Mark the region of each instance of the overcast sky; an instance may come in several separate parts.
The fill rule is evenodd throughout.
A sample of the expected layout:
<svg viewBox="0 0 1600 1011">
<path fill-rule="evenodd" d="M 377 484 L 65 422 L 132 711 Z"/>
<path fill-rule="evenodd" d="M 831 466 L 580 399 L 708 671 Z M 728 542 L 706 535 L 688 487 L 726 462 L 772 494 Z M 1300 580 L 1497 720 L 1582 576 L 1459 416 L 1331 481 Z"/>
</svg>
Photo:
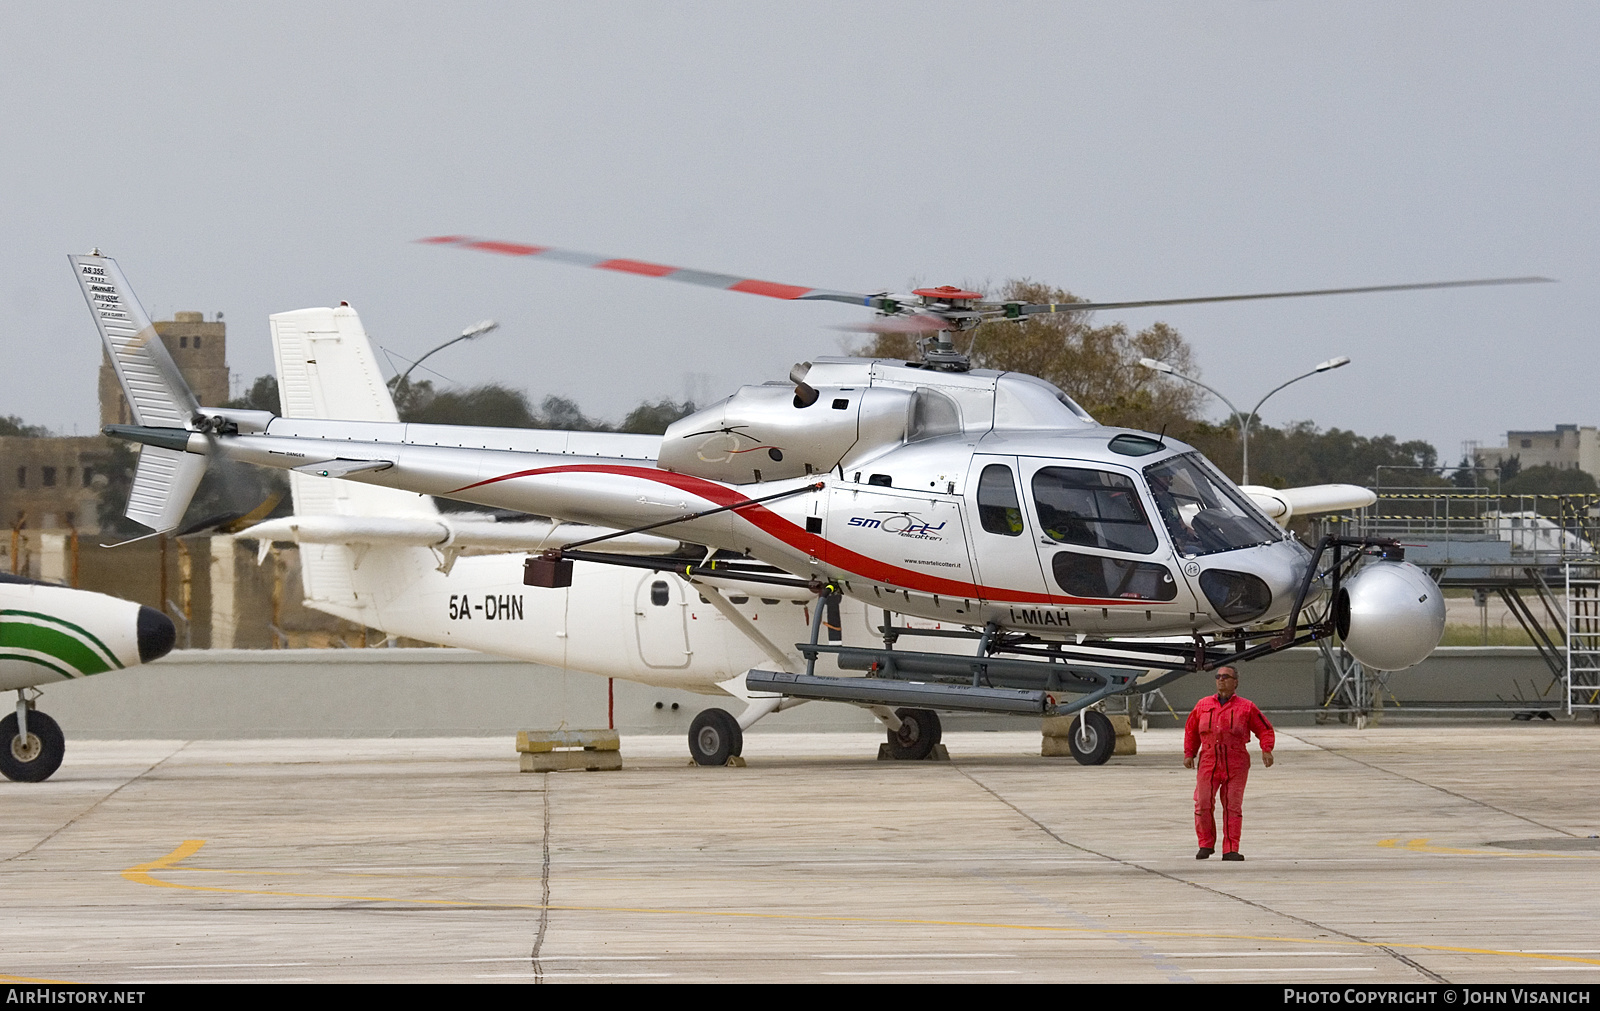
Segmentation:
<svg viewBox="0 0 1600 1011">
<path fill-rule="evenodd" d="M 1356 363 L 1278 394 L 1263 415 L 1432 441 L 1452 460 L 1464 439 L 1499 440 L 1507 429 L 1600 423 L 1595 340 L 1600 307 L 1600 5 L 1589 3 L 826 3 L 454 3 L 442 4 L 0 4 L 0 316 L 7 368 L 0 375 L 0 411 L 69 432 L 94 429 L 98 340 L 64 257 L 96 246 L 117 259 L 153 316 L 188 308 L 227 315 L 232 370 L 246 380 L 271 370 L 267 313 L 350 300 L 379 344 L 412 356 L 488 316 L 503 329 L 429 361 L 453 382 L 501 381 L 614 418 L 644 397 L 681 397 L 696 374 L 713 394 L 784 375 L 790 362 L 839 351 L 838 325 L 866 310 L 788 302 L 413 244 L 422 235 L 461 233 L 570 247 L 801 284 L 864 291 L 1031 276 L 1102 301 L 1539 273 L 1560 279 L 1554 285 L 1104 313 L 1136 327 L 1164 318 L 1191 341 L 1206 380 L 1243 402 L 1336 353 Z"/>
</svg>

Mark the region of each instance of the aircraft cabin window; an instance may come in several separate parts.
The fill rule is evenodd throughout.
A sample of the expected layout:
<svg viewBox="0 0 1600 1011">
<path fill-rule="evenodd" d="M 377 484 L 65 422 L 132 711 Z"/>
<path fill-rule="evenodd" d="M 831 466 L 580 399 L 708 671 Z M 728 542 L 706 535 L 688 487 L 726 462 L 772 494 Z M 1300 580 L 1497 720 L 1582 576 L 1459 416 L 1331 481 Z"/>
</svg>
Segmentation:
<svg viewBox="0 0 1600 1011">
<path fill-rule="evenodd" d="M 919 387 L 912 396 L 911 417 L 906 442 L 915 442 L 961 432 L 961 426 L 959 409 L 953 400 L 941 393 L 927 388 Z"/>
<path fill-rule="evenodd" d="M 1059 551 L 1052 557 L 1052 572 L 1060 587 L 1072 596 L 1108 599 L 1134 599 L 1160 601 L 1170 601 L 1176 599 L 1176 582 L 1171 572 L 1163 565 L 1117 558 L 1086 555 L 1068 551 Z"/>
<path fill-rule="evenodd" d="M 1021 507 L 1011 469 L 1002 464 L 989 464 L 981 472 L 977 493 L 977 502 L 981 526 L 987 532 L 1010 536 L 1019 536 L 1024 530 Z"/>
<path fill-rule="evenodd" d="M 1283 538 L 1283 532 L 1249 505 L 1233 485 L 1197 454 L 1186 454 L 1146 468 L 1145 473 L 1153 498 L 1178 552 L 1185 555 L 1203 555 L 1273 542 Z"/>
<path fill-rule="evenodd" d="M 664 581 L 658 580 L 651 583 L 651 603 L 656 606 L 664 606 L 668 604 L 670 600 L 670 592 L 668 584 Z"/>
<path fill-rule="evenodd" d="M 1132 480 L 1121 474 L 1077 468 L 1047 467 L 1037 472 L 1031 482 L 1040 525 L 1045 534 L 1054 541 L 1113 550 L 1146 553 L 1154 551 L 1158 543 Z"/>
</svg>

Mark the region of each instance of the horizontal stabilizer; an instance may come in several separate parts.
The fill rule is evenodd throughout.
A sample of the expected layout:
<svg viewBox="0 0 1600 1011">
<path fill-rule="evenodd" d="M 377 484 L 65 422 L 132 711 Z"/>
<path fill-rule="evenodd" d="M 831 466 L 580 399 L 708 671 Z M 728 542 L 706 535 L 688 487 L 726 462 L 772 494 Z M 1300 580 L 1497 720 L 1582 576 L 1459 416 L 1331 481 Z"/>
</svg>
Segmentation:
<svg viewBox="0 0 1600 1011">
<path fill-rule="evenodd" d="M 334 460 L 300 466 L 291 469 L 296 473 L 328 478 L 343 478 L 354 474 L 386 470 L 394 466 L 393 461 L 381 460 L 356 460 L 340 458 Z"/>
</svg>

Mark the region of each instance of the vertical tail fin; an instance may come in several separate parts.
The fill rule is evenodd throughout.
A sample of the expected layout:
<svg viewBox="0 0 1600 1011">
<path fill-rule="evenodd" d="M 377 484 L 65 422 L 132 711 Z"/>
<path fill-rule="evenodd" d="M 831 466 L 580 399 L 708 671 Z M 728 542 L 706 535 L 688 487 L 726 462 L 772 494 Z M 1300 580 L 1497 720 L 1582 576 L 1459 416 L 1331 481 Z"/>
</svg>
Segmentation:
<svg viewBox="0 0 1600 1011">
<path fill-rule="evenodd" d="M 107 353 L 129 405 L 134 425 L 188 430 L 200 407 L 114 260 L 96 254 L 69 257 Z M 147 445 L 141 452 L 125 516 L 159 534 L 177 528 L 204 474 L 208 460 L 203 456 Z"/>
<path fill-rule="evenodd" d="M 357 312 L 345 303 L 336 308 L 314 308 L 274 314 L 270 318 L 282 413 L 285 418 L 330 419 L 398 423 L 398 414 Z M 430 498 L 399 490 L 291 473 L 290 478 L 296 515 L 328 514 L 354 516 L 435 516 L 439 513 Z"/>
<path fill-rule="evenodd" d="M 187 428 L 199 408 L 196 400 L 114 260 L 97 255 L 69 256 L 107 352 L 131 409 L 134 424 L 145 427 Z"/>
<path fill-rule="evenodd" d="M 274 314 L 270 318 L 282 413 L 287 418 L 398 422 L 398 414 L 357 312 L 346 304 L 335 308 L 314 308 Z M 377 619 L 366 609 L 431 571 L 434 558 L 426 548 L 361 548 L 332 544 L 305 544 L 300 553 L 303 595 L 310 606 L 372 625 Z M 290 472 L 289 476 L 295 515 L 437 517 L 438 511 L 431 498 L 404 491 Z M 363 571 L 363 557 L 373 554 Z"/>
</svg>

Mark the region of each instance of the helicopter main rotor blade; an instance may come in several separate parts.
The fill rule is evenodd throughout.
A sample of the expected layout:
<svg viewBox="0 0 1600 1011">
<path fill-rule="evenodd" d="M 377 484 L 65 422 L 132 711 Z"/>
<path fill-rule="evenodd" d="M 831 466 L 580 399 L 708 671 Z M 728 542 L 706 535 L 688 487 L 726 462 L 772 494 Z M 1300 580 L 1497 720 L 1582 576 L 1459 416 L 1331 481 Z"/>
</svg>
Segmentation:
<svg viewBox="0 0 1600 1011">
<path fill-rule="evenodd" d="M 616 258 L 547 246 L 537 246 L 463 236 L 437 236 L 416 240 L 422 244 L 450 245 L 509 256 L 541 258 L 576 266 L 603 269 L 788 300 L 825 300 L 889 311 L 897 309 L 897 303 L 884 297 L 784 284 L 622 258 Z"/>
<path fill-rule="evenodd" d="M 1060 303 L 1006 305 L 1006 316 L 1012 317 L 1039 314 L 1195 304 L 1367 293 L 1542 283 L 1555 283 L 1553 278 L 1530 276 L 1340 288 L 1139 301 Z"/>
</svg>

